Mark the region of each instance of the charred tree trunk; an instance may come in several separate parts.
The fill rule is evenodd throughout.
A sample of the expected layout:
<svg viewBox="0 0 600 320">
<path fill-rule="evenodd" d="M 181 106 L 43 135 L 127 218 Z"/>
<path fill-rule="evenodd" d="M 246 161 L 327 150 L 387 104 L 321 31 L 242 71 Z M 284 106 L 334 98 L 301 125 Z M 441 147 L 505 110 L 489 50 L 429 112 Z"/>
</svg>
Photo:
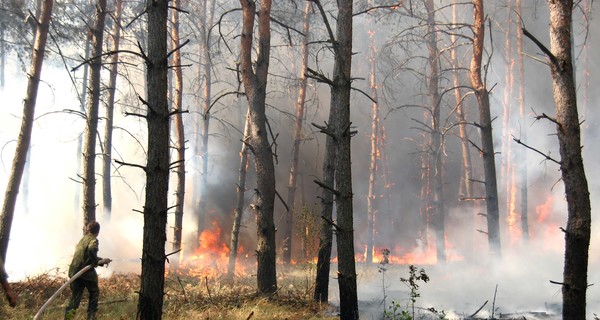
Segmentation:
<svg viewBox="0 0 600 320">
<path fill-rule="evenodd" d="M 439 88 L 439 51 L 437 45 L 437 34 L 435 16 L 435 9 L 433 0 L 426 0 L 425 5 L 427 12 L 427 43 L 429 55 L 428 60 L 429 67 L 428 90 L 432 111 L 432 132 L 431 147 L 434 175 L 433 199 L 435 207 L 435 212 L 433 224 L 436 236 L 436 250 L 438 263 L 443 263 L 446 261 L 445 238 L 445 213 L 443 191 L 443 164 L 442 155 L 443 145 L 440 121 L 440 108 L 441 106 Z"/>
<path fill-rule="evenodd" d="M 358 306 L 355 261 L 353 218 L 353 204 L 351 154 L 351 139 L 353 135 L 350 119 L 351 64 L 352 54 L 352 19 L 353 1 L 338 1 L 338 8 L 336 32 L 337 36 L 333 43 L 335 53 L 331 95 L 331 108 L 335 109 L 336 116 L 333 125 L 335 136 L 337 141 L 336 148 L 337 155 L 335 183 L 336 194 L 337 224 L 336 230 L 338 259 L 338 283 L 340 295 L 340 319 L 359 319 Z"/>
<path fill-rule="evenodd" d="M 173 56 L 174 86 L 173 107 L 175 114 L 175 121 L 177 162 L 175 166 L 176 179 L 175 202 L 175 223 L 173 231 L 173 252 L 181 250 L 182 240 L 183 220 L 185 192 L 185 180 L 186 176 L 185 169 L 185 136 L 182 112 L 183 113 L 182 97 L 183 91 L 183 79 L 181 57 L 180 50 L 176 49 L 180 47 L 179 18 L 179 10 L 181 6 L 180 0 L 172 0 L 172 15 L 171 40 L 173 51 Z M 176 257 L 173 264 L 174 268 L 178 268 L 179 261 Z"/>
<path fill-rule="evenodd" d="M 28 82 L 26 91 L 26 95 L 23 102 L 23 114 L 21 123 L 21 127 L 12 164 L 11 173 L 7 185 L 0 220 L 0 253 L 3 260 L 6 261 L 6 257 L 16 202 L 31 140 L 32 131 L 38 90 L 44 58 L 47 38 L 53 5 L 53 0 L 43 0 L 41 15 L 37 23 L 36 36 L 32 52 L 32 56 L 28 76 Z"/>
<path fill-rule="evenodd" d="M 215 0 L 212 1 L 212 5 L 209 11 L 208 0 L 202 0 L 201 25 L 201 40 L 200 53 L 202 61 L 199 72 L 203 76 L 202 95 L 203 99 L 201 117 L 202 128 L 201 133 L 200 152 L 199 154 L 202 161 L 200 184 L 200 192 L 198 202 L 197 239 L 199 239 L 206 226 L 207 207 L 208 195 L 207 191 L 208 181 L 208 170 L 209 156 L 208 152 L 209 140 L 209 135 L 211 99 L 212 75 L 212 67 L 210 55 L 210 48 L 208 42 L 208 36 L 209 28 L 206 27 L 212 25 L 213 16 L 215 4 Z"/>
<path fill-rule="evenodd" d="M 524 241 L 528 241 L 529 237 L 528 218 L 528 177 L 527 154 L 526 152 L 517 152 L 516 155 L 517 159 L 516 161 L 518 168 L 518 181 L 521 204 L 520 209 L 522 236 Z M 525 87 L 524 79 L 523 42 L 523 32 L 521 28 L 516 28 L 518 76 L 518 81 L 519 85 L 518 90 L 519 115 L 523 122 L 520 127 L 519 135 L 522 142 L 527 144 L 528 130 L 529 126 L 526 122 L 525 97 L 524 91 Z M 516 0 L 515 9 L 517 17 L 521 17 L 521 0 Z"/>
<path fill-rule="evenodd" d="M 573 0 L 553 0 L 548 2 L 550 14 L 550 69 L 553 80 L 554 100 L 556 111 L 556 119 L 551 119 L 556 124 L 560 155 L 561 155 L 560 168 L 567 201 L 568 219 L 565 234 L 565 257 L 562 289 L 563 299 L 563 319 L 586 319 L 586 301 L 588 262 L 591 226 L 591 211 L 589 190 L 581 152 L 580 121 L 578 113 L 571 44 L 572 34 L 572 22 Z"/>
<path fill-rule="evenodd" d="M 490 253 L 498 259 L 501 255 L 501 247 L 499 225 L 499 218 L 498 195 L 496 175 L 495 158 L 492 130 L 492 123 L 490 111 L 489 96 L 486 85 L 482 80 L 481 71 L 485 31 L 484 21 L 485 23 L 483 0 L 474 0 L 474 18 L 473 57 L 471 62 L 470 71 L 471 83 L 479 106 L 480 120 L 479 126 L 481 134 L 481 151 L 483 159 L 487 213 L 487 230 Z"/>
<path fill-rule="evenodd" d="M 252 48 L 256 10 L 256 3 L 248 0 L 240 0 L 243 13 L 241 44 L 241 58 L 240 63 L 242 78 L 247 99 L 249 104 L 250 132 L 248 143 L 250 149 L 254 156 L 255 168 L 257 176 L 257 199 L 254 207 L 257 212 L 257 275 L 258 293 L 263 294 L 272 294 L 277 290 L 276 267 L 275 229 L 274 222 L 275 179 L 273 153 L 268 138 L 266 124 L 266 91 L 270 52 L 270 22 L 271 0 L 261 0 L 258 18 L 258 33 L 257 37 L 258 53 L 256 63 L 252 63 Z"/>
<path fill-rule="evenodd" d="M 317 258 L 315 288 L 313 297 L 316 301 L 327 302 L 328 300 L 329 277 L 331 266 L 330 262 L 331 258 L 333 241 L 333 232 L 332 228 L 334 197 L 332 191 L 322 187 L 320 197 L 320 215 L 322 219 L 320 226 L 319 237 L 319 248 Z M 325 152 L 323 166 L 323 174 L 321 183 L 326 186 L 334 186 L 335 180 L 335 165 L 337 157 L 334 138 L 329 133 L 326 137 Z M 331 107 L 328 122 L 332 125 L 335 117 L 335 110 Z"/>
<path fill-rule="evenodd" d="M 303 32 L 301 52 L 301 56 L 300 81 L 296 106 L 295 124 L 294 131 L 294 143 L 292 151 L 292 158 L 289 175 L 287 201 L 288 209 L 284 217 L 282 232 L 283 234 L 283 262 L 288 264 L 291 262 L 292 246 L 292 240 L 293 216 L 295 212 L 295 198 L 297 186 L 297 181 L 299 161 L 300 145 L 302 138 L 302 132 L 304 116 L 306 92 L 307 86 L 307 79 L 306 75 L 308 60 L 308 41 L 311 1 L 306 1 L 305 6 L 303 28 Z"/>
<path fill-rule="evenodd" d="M 237 190 L 236 194 L 237 198 L 236 207 L 234 213 L 234 220 L 232 228 L 227 276 L 229 279 L 233 279 L 235 275 L 235 267 L 237 258 L 239 243 L 239 233 L 241 225 L 241 222 L 244 210 L 244 196 L 246 189 L 246 181 L 248 165 L 248 142 L 250 131 L 250 125 L 249 110 L 246 115 L 246 119 L 244 127 L 244 131 L 242 139 L 242 147 L 240 153 L 240 164 L 238 177 Z"/>
<path fill-rule="evenodd" d="M 144 218 L 141 281 L 136 319 L 150 320 L 161 319 L 164 291 L 165 253 L 169 179 L 170 167 L 169 157 L 170 125 L 168 99 L 167 31 L 168 1 L 164 0 L 152 0 L 147 3 L 146 9 L 148 15 L 147 19 L 148 49 L 146 61 L 147 73 L 147 98 L 145 102 L 147 110 L 146 118 L 148 125 L 148 157 L 145 169 L 146 175 L 146 193 L 143 214 Z"/>
<path fill-rule="evenodd" d="M 103 146 L 103 169 L 102 167 L 103 177 L 103 220 L 110 221 L 112 209 L 111 165 L 112 157 L 112 145 L 113 123 L 116 89 L 118 73 L 119 54 L 121 27 L 121 15 L 123 4 L 123 0 L 115 0 L 114 5 L 114 20 L 112 37 L 113 43 L 113 48 L 112 63 L 110 67 L 106 114 L 106 121 Z"/>
<path fill-rule="evenodd" d="M 83 184 L 83 212 L 84 210 L 83 223 L 84 227 L 89 222 L 96 220 L 96 200 L 95 193 L 96 179 L 95 175 L 96 151 L 96 139 L 98 131 L 98 119 L 101 81 L 102 57 L 101 59 L 106 12 L 107 0 L 98 0 L 96 7 L 96 13 L 94 25 L 90 31 L 92 36 L 92 58 L 90 62 L 90 84 L 87 104 L 86 125 L 83 152 L 84 161 Z"/>
</svg>

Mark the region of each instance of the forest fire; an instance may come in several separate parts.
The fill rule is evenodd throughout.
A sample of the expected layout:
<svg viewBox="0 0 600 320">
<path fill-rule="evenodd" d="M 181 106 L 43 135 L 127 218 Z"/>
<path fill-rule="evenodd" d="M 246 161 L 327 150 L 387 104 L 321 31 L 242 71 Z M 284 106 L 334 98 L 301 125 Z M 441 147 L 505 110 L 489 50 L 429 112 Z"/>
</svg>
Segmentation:
<svg viewBox="0 0 600 320">
<path fill-rule="evenodd" d="M 226 243 L 224 233 L 219 221 L 215 219 L 211 222 L 210 227 L 204 230 L 201 234 L 198 240 L 198 246 L 191 255 L 189 254 L 182 265 L 188 271 L 191 276 L 208 277 L 214 277 L 226 274 L 229 260 L 230 249 Z M 241 244 L 238 250 L 238 262 L 236 266 L 236 273 L 244 272 L 248 257 L 245 253 L 245 249 Z"/>
</svg>

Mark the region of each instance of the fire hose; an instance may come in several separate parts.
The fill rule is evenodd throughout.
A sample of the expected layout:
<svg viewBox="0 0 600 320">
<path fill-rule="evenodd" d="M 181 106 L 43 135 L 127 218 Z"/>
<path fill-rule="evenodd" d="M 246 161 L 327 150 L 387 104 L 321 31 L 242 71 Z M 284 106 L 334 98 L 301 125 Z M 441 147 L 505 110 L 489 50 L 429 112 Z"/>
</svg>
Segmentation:
<svg viewBox="0 0 600 320">
<path fill-rule="evenodd" d="M 95 266 L 92 265 L 88 265 L 75 274 L 55 292 L 42 306 L 36 314 L 32 320 L 38 320 L 44 311 L 55 299 L 65 288 L 82 275 L 89 270 Z M 105 258 L 98 261 L 98 265 L 106 265 L 112 261 L 111 259 Z"/>
</svg>

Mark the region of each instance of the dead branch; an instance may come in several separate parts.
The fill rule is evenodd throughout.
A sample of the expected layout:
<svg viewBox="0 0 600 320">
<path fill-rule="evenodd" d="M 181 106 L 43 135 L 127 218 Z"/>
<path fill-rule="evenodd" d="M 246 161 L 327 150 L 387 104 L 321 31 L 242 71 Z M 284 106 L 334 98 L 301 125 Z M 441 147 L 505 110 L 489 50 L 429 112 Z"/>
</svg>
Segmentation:
<svg viewBox="0 0 600 320">
<path fill-rule="evenodd" d="M 522 26 L 521 27 L 524 35 L 528 38 L 534 42 L 543 53 L 547 55 L 553 65 L 557 68 L 559 68 L 559 64 L 557 59 L 545 45 L 543 44 L 534 36 L 526 29 Z"/>
<path fill-rule="evenodd" d="M 553 161 L 554 162 L 559 165 L 561 165 L 561 162 L 556 160 L 551 157 L 550 157 L 549 153 L 547 154 L 545 154 L 538 150 L 526 144 L 519 139 L 513 136 L 513 140 L 519 144 L 541 155 L 547 160 Z"/>
<path fill-rule="evenodd" d="M 313 180 L 316 184 L 325 189 L 333 193 L 334 195 L 339 196 L 340 196 L 340 192 L 327 185 L 317 180 Z"/>
<path fill-rule="evenodd" d="M 166 57 L 168 58 L 174 53 L 179 50 L 190 42 L 190 39 L 188 39 L 183 43 L 181 44 L 177 47 L 171 50 L 171 51 L 167 53 Z"/>
<path fill-rule="evenodd" d="M 146 171 L 148 169 L 144 166 L 136 164 L 130 163 L 125 162 L 121 161 L 115 159 L 114 161 L 118 164 L 122 166 L 127 166 L 136 167 L 142 169 L 145 173 Z"/>
<path fill-rule="evenodd" d="M 323 216 L 321 216 L 322 219 L 326 221 L 326 222 L 337 230 L 339 230 L 339 227 L 331 220 Z"/>
<path fill-rule="evenodd" d="M 286 203 L 282 197 L 276 189 L 275 192 L 275 193 L 281 202 L 284 206 L 286 210 L 286 212 L 289 212 L 290 210 L 289 206 Z"/>
<path fill-rule="evenodd" d="M 363 14 L 365 14 L 375 10 L 382 9 L 387 9 L 394 10 L 399 8 L 403 6 L 405 1 L 405 0 L 401 1 L 396 4 L 392 5 L 386 5 L 376 6 L 368 8 L 365 10 L 355 13 L 351 16 L 357 16 Z"/>
<path fill-rule="evenodd" d="M 307 77 L 315 80 L 318 82 L 326 83 L 327 84 L 331 86 L 334 86 L 334 82 L 328 78 L 321 72 L 314 70 L 310 68 L 307 68 L 307 70 L 309 74 L 305 74 Z"/>
<path fill-rule="evenodd" d="M 333 138 L 335 140 L 337 140 L 337 138 L 334 132 L 328 128 L 328 125 L 325 121 L 325 126 L 321 126 L 314 123 L 311 123 L 312 125 L 320 130 L 320 132 L 324 133 L 329 136 Z"/>
<path fill-rule="evenodd" d="M 488 232 L 478 229 L 475 231 L 481 232 L 479 233 L 486 234 L 487 236 Z"/>
<path fill-rule="evenodd" d="M 474 317 L 475 315 L 481 311 L 488 302 L 488 301 L 487 299 L 479 309 L 478 309 L 472 314 L 465 319 L 470 319 Z"/>
</svg>

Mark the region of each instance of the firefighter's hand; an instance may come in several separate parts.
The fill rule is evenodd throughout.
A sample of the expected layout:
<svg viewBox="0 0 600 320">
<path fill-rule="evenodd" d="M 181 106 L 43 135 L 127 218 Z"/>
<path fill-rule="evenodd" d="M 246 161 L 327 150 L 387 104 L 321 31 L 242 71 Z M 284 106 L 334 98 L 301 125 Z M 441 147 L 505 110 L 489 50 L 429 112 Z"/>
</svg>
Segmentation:
<svg viewBox="0 0 600 320">
<path fill-rule="evenodd" d="M 8 300 L 10 307 L 15 307 L 17 302 L 17 297 L 15 293 L 11 290 L 7 292 L 6 293 L 6 299 Z"/>
<path fill-rule="evenodd" d="M 98 264 L 100 266 L 108 266 L 109 264 L 112 260 L 108 258 L 104 258 L 100 260 L 99 259 Z"/>
</svg>

